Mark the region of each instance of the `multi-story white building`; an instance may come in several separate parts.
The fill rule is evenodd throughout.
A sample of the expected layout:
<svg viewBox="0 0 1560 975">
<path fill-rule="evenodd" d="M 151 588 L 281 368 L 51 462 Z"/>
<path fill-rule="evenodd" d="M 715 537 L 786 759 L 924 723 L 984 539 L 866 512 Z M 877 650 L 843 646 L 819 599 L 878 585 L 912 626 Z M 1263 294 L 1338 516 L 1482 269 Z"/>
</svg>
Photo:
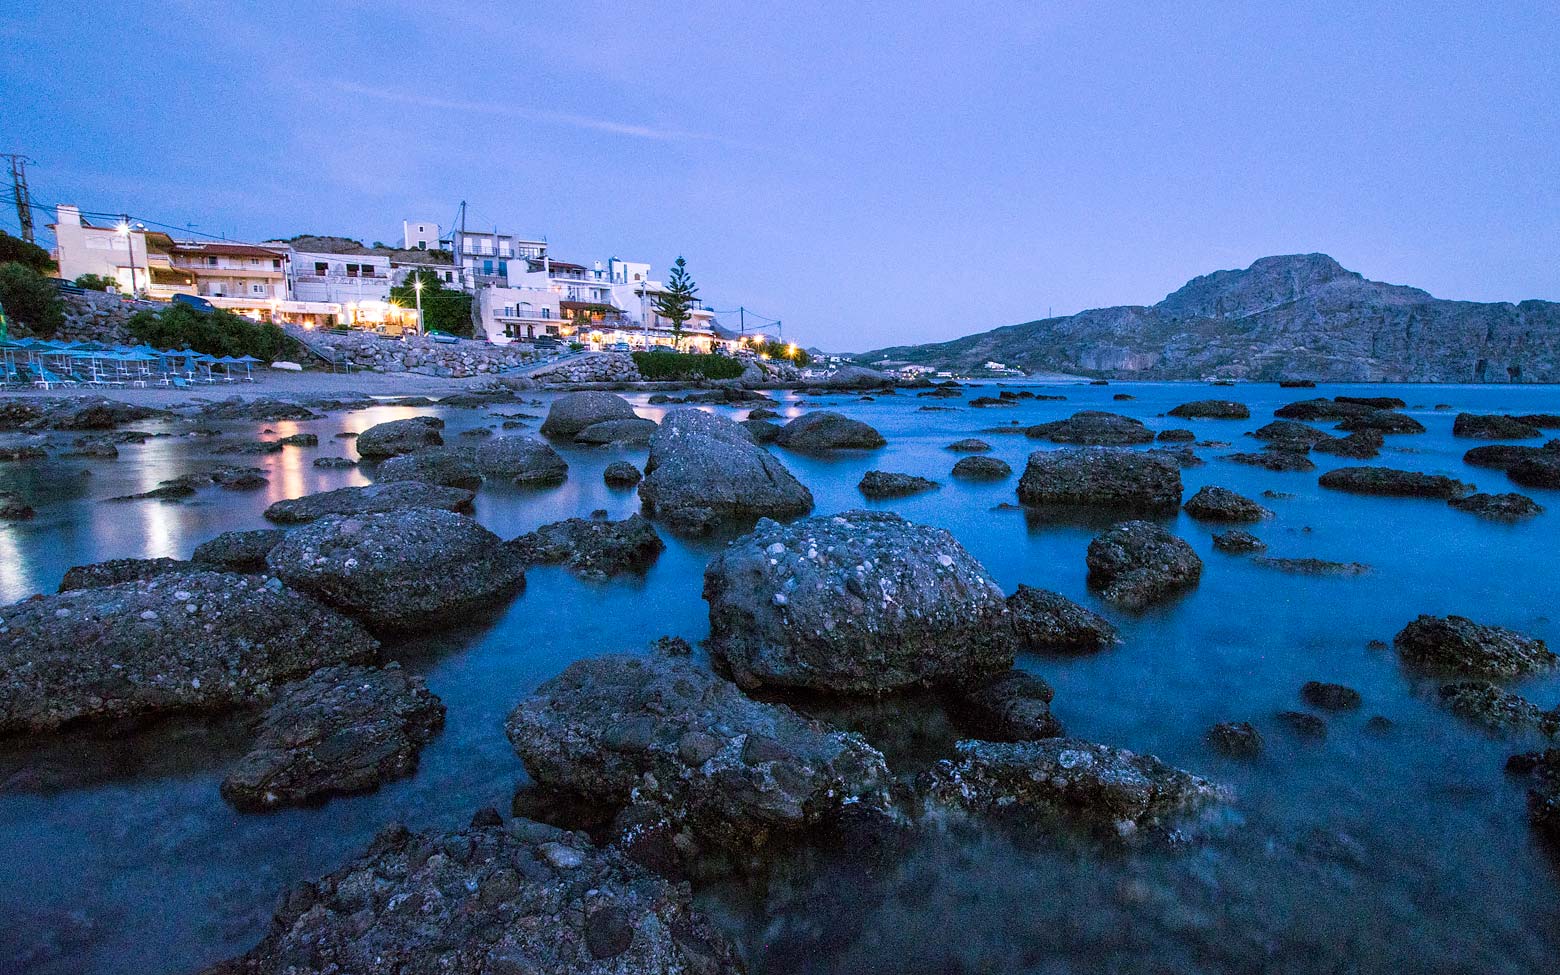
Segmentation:
<svg viewBox="0 0 1560 975">
<path fill-rule="evenodd" d="M 409 250 L 434 250 L 443 246 L 439 225 L 435 222 L 409 219 L 403 221 L 403 248 Z"/>
<path fill-rule="evenodd" d="M 455 230 L 450 240 L 456 263 L 463 268 L 468 288 L 507 284 L 511 263 L 546 255 L 546 241 L 523 238 L 498 232 Z"/>
<path fill-rule="evenodd" d="M 341 254 L 308 252 L 293 250 L 288 264 L 291 295 L 295 300 L 345 303 L 368 301 L 388 302 L 392 284 L 391 261 L 388 256 Z"/>
</svg>

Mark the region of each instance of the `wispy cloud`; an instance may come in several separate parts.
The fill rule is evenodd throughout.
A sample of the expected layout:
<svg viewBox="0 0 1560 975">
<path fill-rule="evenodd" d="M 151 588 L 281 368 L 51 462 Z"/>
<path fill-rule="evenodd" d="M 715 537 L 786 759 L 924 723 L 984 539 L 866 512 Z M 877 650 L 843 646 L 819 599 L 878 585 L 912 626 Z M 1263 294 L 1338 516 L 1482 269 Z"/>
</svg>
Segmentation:
<svg viewBox="0 0 1560 975">
<path fill-rule="evenodd" d="M 338 80 L 333 83 L 336 89 L 345 94 L 370 97 L 401 104 L 440 110 L 464 112 L 532 121 L 649 140 L 670 142 L 689 141 L 719 141 L 718 137 L 705 133 L 624 122 L 574 114 L 532 109 L 508 104 L 461 100 L 379 88 L 345 80 Z"/>
</svg>

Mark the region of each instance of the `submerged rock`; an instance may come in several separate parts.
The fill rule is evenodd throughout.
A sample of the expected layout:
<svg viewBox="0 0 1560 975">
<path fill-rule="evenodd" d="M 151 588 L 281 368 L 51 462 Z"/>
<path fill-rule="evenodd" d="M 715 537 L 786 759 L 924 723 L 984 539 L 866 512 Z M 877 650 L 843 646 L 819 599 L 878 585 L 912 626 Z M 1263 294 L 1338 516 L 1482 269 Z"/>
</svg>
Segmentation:
<svg viewBox="0 0 1560 975">
<path fill-rule="evenodd" d="M 1202 400 L 1182 404 L 1167 412 L 1171 416 L 1186 418 L 1244 419 L 1249 419 L 1251 414 L 1247 405 L 1235 401 L 1213 400 Z"/>
<path fill-rule="evenodd" d="M 1038 451 L 1031 454 L 1017 489 L 1019 500 L 1027 504 L 1087 505 L 1153 512 L 1172 512 L 1181 502 L 1182 485 L 1179 467 L 1166 459 L 1130 450 L 1102 448 L 1067 448 L 1053 451 Z"/>
<path fill-rule="evenodd" d="M 1129 521 L 1114 526 L 1091 541 L 1087 551 L 1088 585 L 1100 591 L 1101 598 L 1129 609 L 1140 610 L 1196 585 L 1202 571 L 1202 562 L 1187 543 L 1156 524 L 1144 521 Z"/>
<path fill-rule="evenodd" d="M 748 432 L 752 440 L 758 444 L 770 444 L 777 441 L 783 429 L 780 425 L 768 420 L 747 418 L 739 424 Z"/>
<path fill-rule="evenodd" d="M 1318 482 L 1323 487 L 1352 493 L 1393 496 L 1433 498 L 1447 500 L 1474 493 L 1474 486 L 1443 475 L 1434 475 L 1375 466 L 1359 466 L 1339 468 L 1322 474 Z"/>
<path fill-rule="evenodd" d="M 1024 431 L 1028 437 L 1066 444 L 1108 446 L 1128 446 L 1152 442 L 1156 436 L 1140 420 L 1102 411 L 1081 411 L 1066 419 L 1030 426 Z"/>
<path fill-rule="evenodd" d="M 1302 575 L 1341 575 L 1348 576 L 1365 574 L 1371 571 L 1371 567 L 1367 564 L 1355 562 L 1339 562 L 1308 557 L 1296 558 L 1260 556 L 1252 560 L 1254 565 Z"/>
<path fill-rule="evenodd" d="M 245 531 L 230 531 L 217 536 L 197 546 L 192 555 L 192 561 L 227 571 L 257 573 L 266 571 L 266 555 L 285 537 L 286 529 L 261 529 Z"/>
<path fill-rule="evenodd" d="M 1519 462 L 1530 459 L 1541 460 L 1560 458 L 1560 439 L 1548 441 L 1543 447 L 1503 444 L 1492 444 L 1472 448 L 1465 453 L 1463 459 L 1464 463 L 1474 466 L 1507 470 Z"/>
<path fill-rule="evenodd" d="M 1016 647 L 1004 596 L 984 568 L 945 530 L 915 524 L 889 512 L 850 511 L 782 525 L 765 520 L 711 561 L 705 571 L 704 594 L 710 608 L 709 652 L 745 688 L 768 686 L 806 688 L 825 692 L 878 694 L 917 686 L 966 683 L 1011 668 Z"/>
<path fill-rule="evenodd" d="M 1063 724 L 1050 712 L 1050 704 L 1054 697 L 1054 691 L 1043 679 L 1023 671 L 1011 670 L 959 694 L 952 704 L 961 720 L 987 741 L 1021 741 L 1064 736 Z"/>
<path fill-rule="evenodd" d="M 1358 691 L 1341 684 L 1313 681 L 1308 681 L 1301 687 L 1300 694 L 1303 700 L 1314 707 L 1334 711 L 1355 709 L 1361 706 L 1362 698 Z"/>
<path fill-rule="evenodd" d="M 574 518 L 546 525 L 510 542 L 526 562 L 533 564 L 562 564 L 585 577 L 604 578 L 621 572 L 642 570 L 657 558 L 665 546 L 649 521 L 637 514 L 617 522 Z"/>
<path fill-rule="evenodd" d="M 1486 439 L 1527 439 L 1541 437 L 1543 433 L 1537 427 L 1514 417 L 1499 415 L 1484 415 L 1463 412 L 1456 415 L 1453 426 L 1453 436 Z"/>
<path fill-rule="evenodd" d="M 445 707 L 420 678 L 406 673 L 394 662 L 385 667 L 335 666 L 318 670 L 307 678 L 283 687 L 261 720 L 253 749 L 238 761 L 221 784 L 222 797 L 239 809 L 254 811 L 304 803 L 326 797 L 371 791 L 386 781 L 414 773 L 421 749 L 444 724 Z"/>
<path fill-rule="evenodd" d="M 637 415 L 627 400 L 617 394 L 601 391 L 586 391 L 566 394 L 554 400 L 540 429 L 543 435 L 561 437 L 572 437 L 588 427 L 605 421 L 638 419 Z"/>
<path fill-rule="evenodd" d="M 868 498 L 890 498 L 907 496 L 939 488 L 938 482 L 910 474 L 873 470 L 864 474 L 857 488 Z"/>
<path fill-rule="evenodd" d="M 1008 463 L 998 458 L 981 456 L 967 456 L 954 463 L 951 473 L 953 477 L 966 480 L 1002 480 L 1012 475 L 1012 468 Z"/>
<path fill-rule="evenodd" d="M 1253 522 L 1272 517 L 1272 512 L 1251 499 L 1225 488 L 1211 485 L 1202 488 L 1185 503 L 1184 510 L 1193 517 L 1201 520 L 1231 522 Z"/>
<path fill-rule="evenodd" d="M 1551 736 L 1560 731 L 1560 709 L 1546 713 L 1537 706 L 1518 695 L 1504 690 L 1486 681 L 1464 681 L 1441 685 L 1438 691 L 1438 699 L 1452 714 L 1496 734 L 1513 734 L 1537 729 Z"/>
<path fill-rule="evenodd" d="M 1247 434 L 1257 439 L 1278 443 L 1303 445 L 1309 447 L 1321 442 L 1335 439 L 1330 435 L 1309 425 L 1293 420 L 1277 419 Z"/>
<path fill-rule="evenodd" d="M 1283 724 L 1298 737 L 1318 741 L 1327 738 L 1327 724 L 1322 718 L 1306 712 L 1286 710 L 1275 713 L 1275 718 Z"/>
<path fill-rule="evenodd" d="M 1128 836 L 1140 830 L 1169 828 L 1177 818 L 1223 798 L 1221 790 L 1206 780 L 1145 755 L 1073 738 L 1055 738 L 1012 743 L 961 741 L 956 744 L 958 759 L 940 761 L 919 783 L 922 795 L 930 805 L 988 814 L 1010 809 L 1051 811 Z"/>
<path fill-rule="evenodd" d="M 556 483 L 567 478 L 568 464 L 550 444 L 536 437 L 521 435 L 490 437 L 475 448 L 476 469 L 485 477 L 508 479 L 519 485 L 540 485 Z"/>
<path fill-rule="evenodd" d="M 718 975 L 742 972 L 742 965 L 725 937 L 694 908 L 689 887 L 664 880 L 634 863 L 620 850 L 594 848 L 584 836 L 518 818 L 506 823 L 491 809 L 466 830 L 414 833 L 399 825 L 383 828 L 363 856 L 317 881 L 296 885 L 283 897 L 264 939 L 246 954 L 210 969 L 205 975 L 304 975 L 310 973 L 429 975 L 509 975 L 559 973 Z"/>
<path fill-rule="evenodd" d="M 1542 640 L 1502 627 L 1477 623 L 1465 617 L 1453 615 L 1444 617 L 1421 615 L 1398 633 L 1393 642 L 1399 656 L 1405 662 L 1429 669 L 1457 673 L 1465 676 L 1508 679 L 1553 669 L 1560 660 Z"/>
<path fill-rule="evenodd" d="M 1534 781 L 1534 787 L 1528 793 L 1530 819 L 1535 829 L 1552 842 L 1560 843 L 1560 748 L 1550 748 L 1545 751 L 1513 756 L 1508 760 L 1507 767 L 1508 771 L 1530 774 Z"/>
<path fill-rule="evenodd" d="M 1211 726 L 1204 739 L 1212 749 L 1227 756 L 1235 758 L 1255 758 L 1261 753 L 1264 743 L 1262 736 L 1255 727 L 1248 722 L 1224 722 Z"/>
<path fill-rule="evenodd" d="M 798 417 L 785 424 L 774 442 L 780 446 L 799 451 L 821 451 L 837 449 L 873 449 L 884 446 L 886 442 L 882 435 L 868 424 L 831 411 L 814 411 Z"/>
<path fill-rule="evenodd" d="M 805 514 L 813 508 L 813 496 L 774 455 L 754 444 L 745 429 L 728 419 L 685 408 L 668 413 L 652 441 L 645 479 L 639 485 L 640 498 L 648 514 L 666 519 L 673 526 L 686 531 L 704 531 L 720 523 L 764 516 L 785 518 Z"/>
<path fill-rule="evenodd" d="M 1339 420 L 1376 413 L 1377 408 L 1368 405 L 1317 398 L 1290 403 L 1274 411 L 1275 417 L 1299 420 Z"/>
<path fill-rule="evenodd" d="M 1507 476 L 1517 484 L 1530 487 L 1551 488 L 1560 488 L 1560 454 L 1552 457 L 1534 457 L 1520 460 L 1507 468 Z"/>
<path fill-rule="evenodd" d="M 469 510 L 474 494 L 471 490 L 433 485 L 415 481 L 400 481 L 359 487 L 348 487 L 277 502 L 268 507 L 262 515 L 268 520 L 284 524 L 300 524 L 333 515 L 361 515 L 414 508 L 434 508 L 453 511 Z"/>
<path fill-rule="evenodd" d="M 648 803 L 674 812 L 705 841 L 733 847 L 760 847 L 774 834 L 813 826 L 835 815 L 847 804 L 885 805 L 890 776 L 881 755 L 861 738 L 804 718 L 785 706 L 749 700 L 736 686 L 684 657 L 609 656 L 579 660 L 540 687 L 508 716 L 505 731 L 531 777 L 545 786 L 611 803 Z"/>
<path fill-rule="evenodd" d="M 1213 534 L 1212 541 L 1215 549 L 1229 553 L 1241 554 L 1267 550 L 1268 546 L 1265 542 L 1248 532 L 1240 529 L 1232 529 Z"/>
<path fill-rule="evenodd" d="M 1043 653 L 1092 653 L 1114 644 L 1118 640 L 1115 627 L 1107 620 L 1057 593 L 1020 584 L 1007 601 L 1014 630 L 1022 650 Z"/>
<path fill-rule="evenodd" d="M 468 448 L 452 446 L 427 448 L 391 457 L 380 463 L 372 472 L 376 483 L 388 483 L 406 481 L 474 490 L 481 485 L 483 477 L 477 466 L 474 452 Z"/>
<path fill-rule="evenodd" d="M 440 431 L 444 425 L 443 420 L 433 416 L 420 416 L 377 424 L 360 433 L 355 442 L 356 448 L 360 456 L 366 459 L 380 459 L 444 444 Z"/>
<path fill-rule="evenodd" d="M 1384 410 L 1407 408 L 1407 403 L 1400 398 L 1382 396 L 1374 397 L 1336 396 L 1333 401 L 1342 404 L 1350 404 L 1369 407 L 1373 409 Z"/>
<path fill-rule="evenodd" d="M 1167 443 L 1191 443 L 1196 441 L 1197 437 L 1193 431 L 1179 428 L 1173 428 L 1160 431 L 1156 437 L 1156 442 Z"/>
<path fill-rule="evenodd" d="M 607 465 L 603 472 L 603 479 L 606 484 L 613 487 L 632 487 L 638 484 L 642 479 L 642 475 L 639 469 L 631 463 L 626 461 L 617 461 Z"/>
<path fill-rule="evenodd" d="M 1265 450 L 1258 452 L 1239 452 L 1225 455 L 1221 455 L 1221 459 L 1250 466 L 1260 467 L 1275 472 L 1308 472 L 1316 469 L 1316 465 L 1302 453 L 1288 450 Z"/>
<path fill-rule="evenodd" d="M 167 558 L 125 558 L 71 567 L 65 572 L 59 587 L 59 592 L 114 585 L 125 582 L 145 580 L 172 573 L 197 570 L 188 562 Z"/>
<path fill-rule="evenodd" d="M 589 425 L 574 435 L 575 443 L 590 445 L 625 444 L 630 445 L 647 445 L 658 428 L 655 421 L 636 417 L 630 418 L 606 420 Z"/>
<path fill-rule="evenodd" d="M 519 553 L 472 519 L 450 512 L 431 508 L 410 508 L 351 516 L 330 515 L 293 530 L 267 556 L 268 567 L 286 583 L 364 621 L 369 627 L 382 631 L 423 629 L 443 623 L 468 612 L 488 608 L 524 586 L 524 562 Z"/>
<path fill-rule="evenodd" d="M 1463 498 L 1453 498 L 1448 502 L 1451 507 L 1496 520 L 1513 521 L 1535 516 L 1543 512 L 1544 508 L 1531 498 L 1517 493 L 1503 493 L 1497 494 L 1477 493 Z"/>
<path fill-rule="evenodd" d="M 1377 456 L 1384 444 L 1382 434 L 1375 430 L 1359 430 L 1341 438 L 1328 438 L 1317 442 L 1311 446 L 1316 452 L 1354 459 L 1370 459 Z"/>
<path fill-rule="evenodd" d="M 33 508 L 19 495 L 13 492 L 5 491 L 0 491 L 0 520 L 24 520 L 32 518 L 35 513 Z"/>
<path fill-rule="evenodd" d="M 366 662 L 376 657 L 377 643 L 358 625 L 273 580 L 239 574 L 191 571 L 31 599 L 0 609 L 0 736 L 53 730 L 75 722 L 133 718 L 177 711 L 216 710 L 268 699 L 276 686 L 332 664 Z"/>
<path fill-rule="evenodd" d="M 965 438 L 949 443 L 945 449 L 956 452 L 967 453 L 983 453 L 992 450 L 990 444 L 977 438 Z"/>
<path fill-rule="evenodd" d="M 1374 431 L 1384 434 L 1417 434 L 1426 432 L 1426 428 L 1417 420 L 1405 414 L 1387 410 L 1380 410 L 1362 415 L 1347 418 L 1338 424 L 1338 429 L 1348 432 Z"/>
</svg>

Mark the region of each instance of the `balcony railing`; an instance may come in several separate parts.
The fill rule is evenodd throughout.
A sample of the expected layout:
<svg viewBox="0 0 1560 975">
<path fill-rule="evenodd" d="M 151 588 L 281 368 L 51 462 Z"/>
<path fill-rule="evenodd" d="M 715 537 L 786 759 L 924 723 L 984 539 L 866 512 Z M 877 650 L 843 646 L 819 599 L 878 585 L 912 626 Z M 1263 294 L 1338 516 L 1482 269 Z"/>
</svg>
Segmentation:
<svg viewBox="0 0 1560 975">
<path fill-rule="evenodd" d="M 297 271 L 294 275 L 296 279 L 314 282 L 330 280 L 352 280 L 385 281 L 389 280 L 389 275 L 373 274 L 350 274 L 338 272 L 328 272 L 324 275 L 313 272 Z"/>
</svg>

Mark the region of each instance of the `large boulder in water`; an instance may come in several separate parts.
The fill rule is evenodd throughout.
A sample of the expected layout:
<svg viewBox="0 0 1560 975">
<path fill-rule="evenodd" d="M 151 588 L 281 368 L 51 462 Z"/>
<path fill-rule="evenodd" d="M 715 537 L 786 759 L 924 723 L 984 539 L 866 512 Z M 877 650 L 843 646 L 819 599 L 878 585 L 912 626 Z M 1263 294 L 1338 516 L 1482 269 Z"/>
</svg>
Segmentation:
<svg viewBox="0 0 1560 975">
<path fill-rule="evenodd" d="M 1114 526 L 1091 541 L 1087 552 L 1088 584 L 1109 601 L 1130 609 L 1140 610 L 1195 585 L 1200 578 L 1203 563 L 1187 543 L 1156 524 L 1144 521 L 1128 521 Z"/>
<path fill-rule="evenodd" d="M 1378 411 L 1377 407 L 1362 404 L 1336 401 L 1321 398 L 1293 402 L 1274 410 L 1274 417 L 1298 420 L 1340 420 L 1372 414 Z"/>
<path fill-rule="evenodd" d="M 0 609 L 0 735 L 47 731 L 78 722 L 142 717 L 172 712 L 219 710 L 269 699 L 276 686 L 332 664 L 371 661 L 378 644 L 356 624 L 272 579 L 208 571 L 192 571 L 35 598 Z"/>
<path fill-rule="evenodd" d="M 1271 511 L 1253 500 L 1223 487 L 1209 485 L 1203 487 L 1185 502 L 1184 509 L 1189 515 L 1200 520 L 1227 522 L 1256 522 L 1272 516 Z"/>
<path fill-rule="evenodd" d="M 956 478 L 966 480 L 1000 480 L 1009 477 L 1012 473 L 1011 465 L 999 458 L 983 456 L 968 456 L 962 458 L 954 464 L 950 475 Z"/>
<path fill-rule="evenodd" d="M 1375 431 L 1384 434 L 1417 434 L 1426 432 L 1426 428 L 1419 421 L 1408 415 L 1388 410 L 1378 410 L 1364 415 L 1346 418 L 1338 424 L 1337 429 L 1349 432 Z"/>
<path fill-rule="evenodd" d="M 1116 629 L 1109 621 L 1057 593 L 1020 584 L 1007 601 L 1020 648 L 1031 652 L 1054 653 L 1091 653 L 1109 646 L 1117 641 Z"/>
<path fill-rule="evenodd" d="M 665 546 L 649 521 L 637 514 L 617 522 L 577 518 L 549 524 L 510 542 L 529 564 L 561 564 L 586 577 L 602 579 L 617 573 L 644 569 L 657 558 Z"/>
<path fill-rule="evenodd" d="M 1452 499 L 1448 502 L 1451 507 L 1497 521 L 1516 521 L 1541 514 L 1545 509 L 1531 498 L 1517 493 L 1478 493 L 1465 497 Z"/>
<path fill-rule="evenodd" d="M 645 477 L 638 488 L 645 511 L 680 529 L 690 531 L 706 530 L 718 524 L 764 516 L 782 518 L 805 514 L 813 508 L 813 496 L 774 455 L 753 443 L 747 431 L 731 420 L 687 408 L 668 413 L 652 441 Z"/>
<path fill-rule="evenodd" d="M 205 975 L 305 975 L 309 973 L 432 975 L 517 975 L 521 973 L 599 973 L 603 975 L 738 975 L 743 967 L 725 937 L 694 908 L 689 887 L 660 878 L 634 862 L 620 849 L 596 849 L 584 835 L 517 818 L 505 824 L 494 810 L 480 812 L 469 829 L 414 834 L 399 824 L 382 829 L 364 855 L 319 880 L 294 886 L 282 899 L 264 939 L 244 955 L 213 967 Z"/>
<path fill-rule="evenodd" d="M 1473 414 L 1464 412 L 1457 415 L 1453 425 L 1453 436 L 1484 439 L 1527 439 L 1540 437 L 1543 435 L 1540 429 L 1520 419 L 1509 416 Z"/>
<path fill-rule="evenodd" d="M 893 386 L 894 379 L 885 373 L 861 366 L 848 365 L 841 367 L 828 376 L 816 382 L 820 388 L 845 390 L 856 389 L 872 389 Z"/>
<path fill-rule="evenodd" d="M 1104 411 L 1081 411 L 1066 419 L 1030 426 L 1024 432 L 1032 438 L 1049 440 L 1056 443 L 1084 445 L 1121 446 L 1150 443 L 1156 435 L 1139 420 Z"/>
<path fill-rule="evenodd" d="M 1183 418 L 1242 419 L 1247 419 L 1251 416 L 1249 409 L 1245 404 L 1234 401 L 1218 400 L 1201 400 L 1182 404 L 1168 411 L 1168 415 Z"/>
<path fill-rule="evenodd" d="M 1552 457 L 1529 457 L 1518 461 L 1507 468 L 1507 475 L 1513 482 L 1524 486 L 1546 488 L 1560 488 L 1560 453 Z"/>
<path fill-rule="evenodd" d="M 814 411 L 793 419 L 782 428 L 774 443 L 798 451 L 823 451 L 837 449 L 873 449 L 884 446 L 886 442 L 879 432 L 867 424 L 832 411 Z"/>
<path fill-rule="evenodd" d="M 804 688 L 826 692 L 878 694 L 918 686 L 966 683 L 1011 667 L 1016 647 L 1003 594 L 984 568 L 945 530 L 915 524 L 889 512 L 850 511 L 782 525 L 766 520 L 710 562 L 705 571 L 704 595 L 710 606 L 709 652 L 746 688 L 765 686 Z"/>
<path fill-rule="evenodd" d="M 880 499 L 904 497 L 936 489 L 939 485 L 935 481 L 907 473 L 872 470 L 864 474 L 858 485 L 858 489 L 868 498 Z"/>
<path fill-rule="evenodd" d="M 588 427 L 605 421 L 639 419 L 630 402 L 617 394 L 601 391 L 586 391 L 563 395 L 554 400 L 540 429 L 546 436 L 573 437 Z"/>
<path fill-rule="evenodd" d="M 445 708 L 421 680 L 393 663 L 385 667 L 339 666 L 325 668 L 283 688 L 260 721 L 254 747 L 230 769 L 221 786 L 222 797 L 240 810 L 262 810 L 314 801 L 325 797 L 371 791 L 383 782 L 413 774 L 421 749 L 443 725 Z"/>
<path fill-rule="evenodd" d="M 277 502 L 268 507 L 263 514 L 267 520 L 284 524 L 300 524 L 331 515 L 362 515 L 413 508 L 431 508 L 453 511 L 469 511 L 474 494 L 471 490 L 428 484 L 416 481 L 398 481 L 359 487 L 348 487 Z"/>
<path fill-rule="evenodd" d="M 1491 444 L 1472 448 L 1464 454 L 1463 460 L 1467 465 L 1507 470 L 1525 460 L 1545 460 L 1552 459 L 1560 461 L 1560 440 L 1550 440 L 1543 447 L 1503 444 Z"/>
<path fill-rule="evenodd" d="M 1325 473 L 1317 481 L 1323 487 L 1352 493 L 1376 495 L 1432 498 L 1446 500 L 1463 497 L 1474 492 L 1474 486 L 1443 475 L 1434 475 L 1376 466 L 1342 467 Z"/>
<path fill-rule="evenodd" d="M 592 424 L 575 434 L 574 441 L 581 444 L 592 445 L 622 444 L 627 445 L 647 445 L 659 426 L 652 420 L 634 417 L 630 419 L 619 419 L 607 420 Z"/>
<path fill-rule="evenodd" d="M 522 485 L 539 485 L 556 483 L 567 478 L 568 464 L 552 446 L 540 438 L 523 435 L 492 437 L 477 446 L 475 456 L 477 469 L 485 477 L 507 479 Z"/>
<path fill-rule="evenodd" d="M 686 658 L 615 656 L 579 660 L 542 685 L 510 714 L 505 730 L 531 776 L 545 786 L 609 803 L 647 803 L 674 811 L 706 838 L 727 846 L 759 846 L 772 834 L 814 825 L 857 801 L 880 806 L 890 778 L 882 756 L 861 738 L 804 718 L 785 706 L 749 700 L 735 685 Z"/>
<path fill-rule="evenodd" d="M 1026 504 L 1085 505 L 1153 512 L 1171 512 L 1181 504 L 1182 485 L 1179 466 L 1165 458 L 1137 451 L 1103 448 L 1072 448 L 1053 451 L 1038 451 L 1031 454 L 1017 489 L 1019 499 Z"/>
<path fill-rule="evenodd" d="M 197 546 L 191 557 L 192 562 L 223 571 L 242 572 L 266 572 L 265 557 L 285 537 L 286 529 L 260 529 L 255 530 L 225 532 Z"/>
<path fill-rule="evenodd" d="M 163 557 L 145 559 L 135 558 L 117 559 L 71 567 L 63 575 L 58 591 L 63 592 L 73 590 L 108 586 L 126 582 L 144 580 L 171 573 L 194 571 L 198 568 L 189 562 Z"/>
<path fill-rule="evenodd" d="M 442 445 L 443 441 L 440 431 L 444 425 L 443 420 L 433 416 L 420 416 L 377 424 L 364 431 L 356 438 L 355 445 L 360 456 L 366 459 L 379 459 L 411 452 L 429 447 Z"/>
<path fill-rule="evenodd" d="M 477 466 L 474 451 L 464 446 L 440 446 L 398 455 L 385 460 L 374 469 L 373 476 L 377 484 L 404 481 L 414 481 L 435 485 L 473 490 L 481 485 L 483 477 Z"/>
<path fill-rule="evenodd" d="M 378 631 L 426 628 L 503 600 L 524 586 L 524 560 L 518 552 L 471 518 L 438 509 L 413 508 L 355 516 L 328 516 L 294 530 L 267 555 L 268 568 L 287 583 L 359 619 Z"/>
<path fill-rule="evenodd" d="M 1552 670 L 1560 660 L 1547 646 L 1544 641 L 1507 628 L 1477 623 L 1465 617 L 1455 615 L 1440 617 L 1420 615 L 1395 636 L 1394 645 L 1400 658 L 1408 663 L 1425 669 L 1464 676 L 1497 679 L 1507 679 Z"/>
<path fill-rule="evenodd" d="M 1025 671 L 1012 670 L 962 692 L 950 703 L 961 724 L 974 728 L 984 741 L 1016 741 L 1060 737 L 1065 734 L 1064 726 L 1049 710 L 1055 691 L 1042 679 Z"/>
</svg>

